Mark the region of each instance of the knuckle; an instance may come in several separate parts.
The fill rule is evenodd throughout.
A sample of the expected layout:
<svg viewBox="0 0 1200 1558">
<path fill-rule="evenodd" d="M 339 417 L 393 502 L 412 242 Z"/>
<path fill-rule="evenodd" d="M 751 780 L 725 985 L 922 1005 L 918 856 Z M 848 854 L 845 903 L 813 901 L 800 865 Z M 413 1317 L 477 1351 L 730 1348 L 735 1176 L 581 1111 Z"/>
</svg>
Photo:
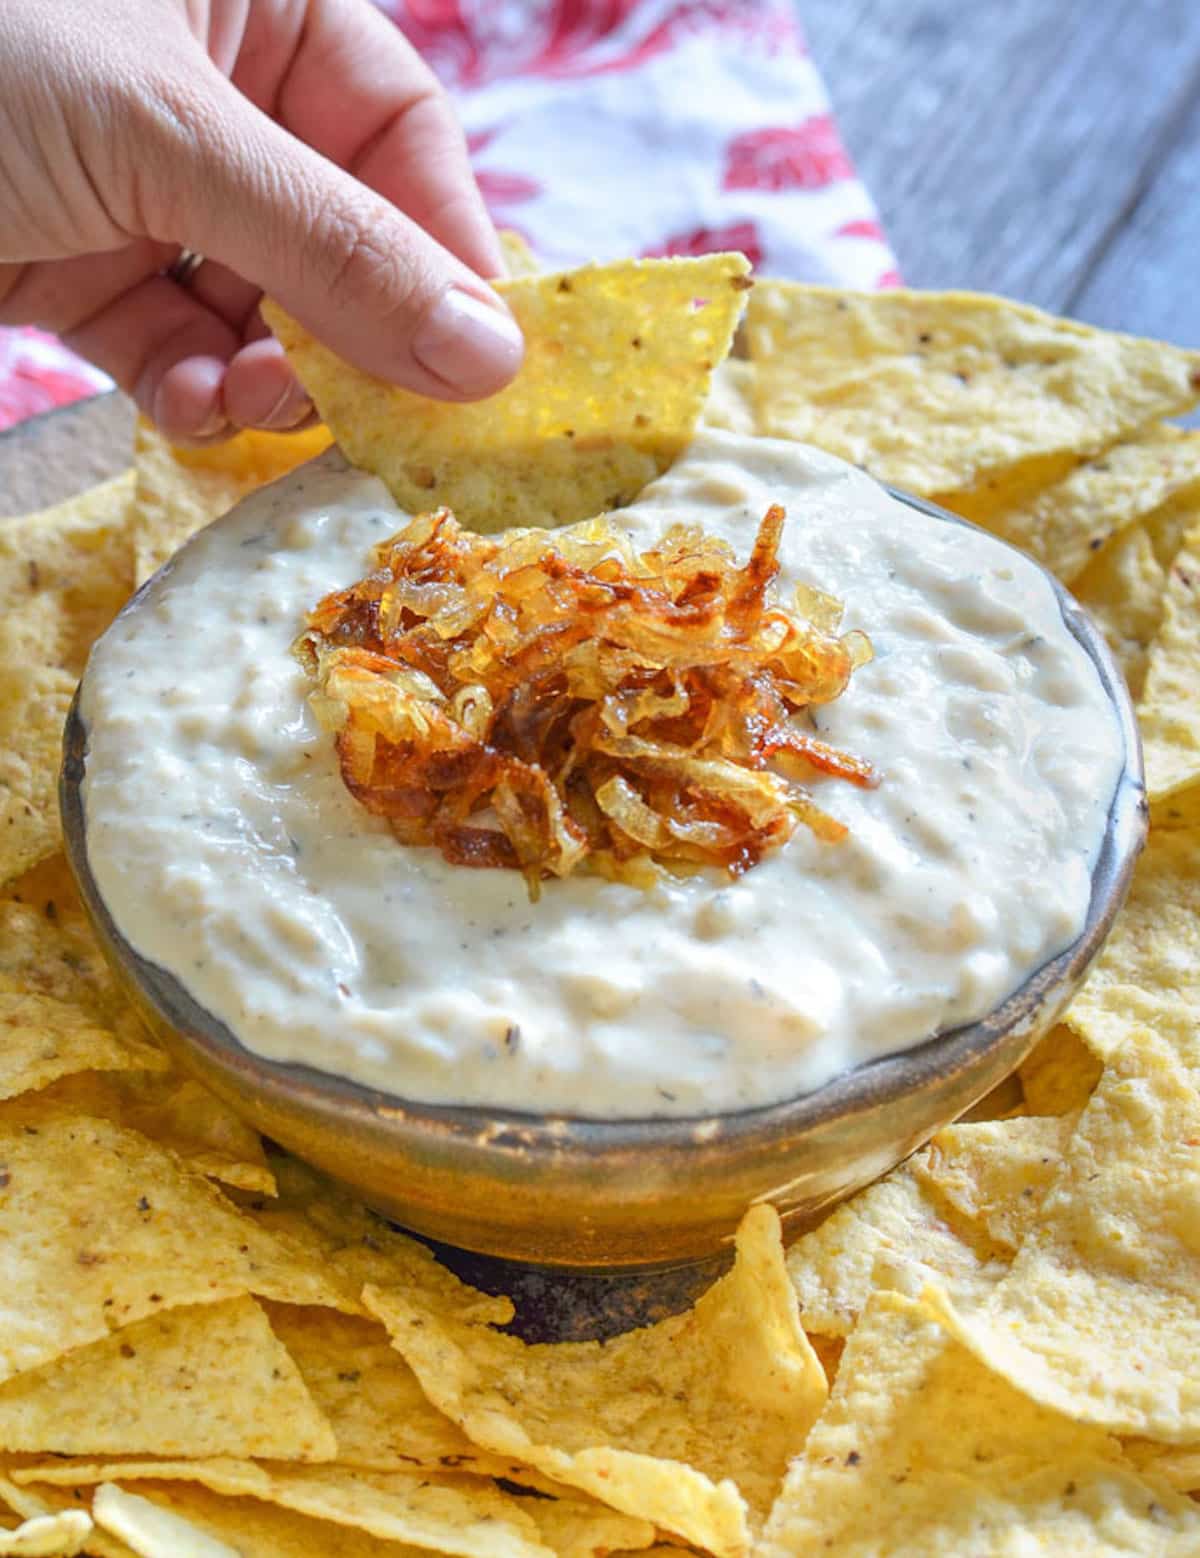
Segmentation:
<svg viewBox="0 0 1200 1558">
<path fill-rule="evenodd" d="M 129 162 L 126 174 L 130 205 L 127 221 L 132 229 L 169 242 L 182 230 L 184 209 L 197 200 L 197 178 L 201 178 L 212 148 L 221 146 L 224 134 L 221 111 L 203 81 L 184 73 L 156 72 L 140 81 L 124 105 L 125 144 L 138 146 L 138 156 Z"/>
</svg>

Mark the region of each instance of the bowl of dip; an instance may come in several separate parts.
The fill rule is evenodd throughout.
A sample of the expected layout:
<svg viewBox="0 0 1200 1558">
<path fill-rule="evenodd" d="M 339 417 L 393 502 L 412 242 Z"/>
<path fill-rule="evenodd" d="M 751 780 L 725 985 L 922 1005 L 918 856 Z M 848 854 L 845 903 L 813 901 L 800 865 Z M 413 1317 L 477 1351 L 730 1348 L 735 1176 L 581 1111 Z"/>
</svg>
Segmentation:
<svg viewBox="0 0 1200 1558">
<path fill-rule="evenodd" d="M 583 874 L 548 883 L 533 903 L 518 872 L 454 867 L 432 849 L 404 848 L 347 793 L 291 646 L 316 600 L 361 576 L 371 548 L 405 523 L 383 487 L 332 452 L 247 500 L 192 541 L 130 603 L 94 651 L 67 727 L 61 795 L 68 853 L 103 945 L 147 1022 L 199 1076 L 265 1134 L 328 1171 L 414 1231 L 472 1250 L 546 1264 L 601 1268 L 685 1262 L 718 1249 L 750 1202 L 769 1198 L 798 1227 L 883 1172 L 1004 1080 L 1061 1012 L 1111 927 L 1146 832 L 1140 754 L 1130 700 L 1095 628 L 1050 575 L 1022 553 L 931 505 L 887 491 L 841 461 L 791 443 L 707 431 L 615 521 L 647 546 L 675 522 L 698 524 L 744 553 L 767 506 L 787 508 L 780 590 L 805 584 L 837 597 L 875 649 L 841 698 L 812 712 L 821 738 L 869 759 L 884 776 L 875 791 L 815 779 L 814 797 L 850 831 L 834 846 L 804 831 L 736 881 L 706 870 L 646 889 Z"/>
</svg>

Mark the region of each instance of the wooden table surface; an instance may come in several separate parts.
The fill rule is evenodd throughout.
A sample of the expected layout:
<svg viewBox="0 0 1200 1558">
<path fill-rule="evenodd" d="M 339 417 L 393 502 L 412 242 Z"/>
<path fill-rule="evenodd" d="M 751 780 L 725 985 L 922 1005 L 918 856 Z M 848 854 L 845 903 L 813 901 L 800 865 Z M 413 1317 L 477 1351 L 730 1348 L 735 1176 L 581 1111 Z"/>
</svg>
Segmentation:
<svg viewBox="0 0 1200 1558">
<path fill-rule="evenodd" d="M 1200 347 L 1200 0 L 796 0 L 811 49 L 824 74 L 847 144 L 876 200 L 908 283 L 924 287 L 962 287 L 998 291 L 1102 325 Z"/>
</svg>

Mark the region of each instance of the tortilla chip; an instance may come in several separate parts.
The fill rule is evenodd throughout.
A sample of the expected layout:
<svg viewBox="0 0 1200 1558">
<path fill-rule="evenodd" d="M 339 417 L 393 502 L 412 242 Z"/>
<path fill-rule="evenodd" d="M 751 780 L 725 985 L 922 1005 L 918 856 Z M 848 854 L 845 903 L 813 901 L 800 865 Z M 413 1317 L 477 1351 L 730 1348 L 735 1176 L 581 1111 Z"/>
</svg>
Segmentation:
<svg viewBox="0 0 1200 1558">
<path fill-rule="evenodd" d="M 327 429 L 319 426 L 288 434 L 246 430 L 221 443 L 196 449 L 173 446 L 147 422 L 139 422 L 135 437 L 136 490 L 133 501 L 132 531 L 137 584 L 143 583 L 198 530 L 225 513 L 246 495 L 320 454 L 333 440 Z"/>
<path fill-rule="evenodd" d="M 213 1092 L 184 1074 L 177 1072 L 165 1077 L 125 1077 L 115 1084 L 121 1096 L 119 1122 L 172 1149 L 196 1172 L 244 1190 L 274 1195 L 275 1184 L 259 1134 Z"/>
<path fill-rule="evenodd" d="M 112 1027 L 117 1014 L 125 1007 L 95 939 L 62 854 L 55 854 L 11 882 L 0 898 L 0 992 L 43 995 L 78 1008 L 104 1026 Z"/>
<path fill-rule="evenodd" d="M 0 524 L 0 887 L 58 848 L 57 782 L 63 720 L 92 643 L 111 620 L 133 588 L 132 558 L 126 523 L 133 476 L 129 473 L 54 508 Z"/>
<path fill-rule="evenodd" d="M 0 1529 L 0 1558 L 72 1558 L 84 1550 L 92 1529 L 92 1521 L 84 1511 L 66 1511 L 59 1514 L 39 1515 L 23 1521 L 16 1529 Z"/>
<path fill-rule="evenodd" d="M 1120 532 L 1150 514 L 1182 489 L 1191 489 L 1191 501 L 1200 501 L 1200 434 L 1164 424 L 1147 427 L 1076 466 L 1067 476 L 1025 502 L 972 516 L 1002 538 L 1026 550 L 1068 583 L 1079 576 L 1099 550 Z"/>
<path fill-rule="evenodd" d="M 168 1063 L 157 1047 L 133 1037 L 123 1038 L 97 1023 L 79 1008 L 40 994 L 18 994 L 0 989 L 0 1101 L 43 1088 L 61 1077 L 85 1071 L 162 1071 Z"/>
<path fill-rule="evenodd" d="M 874 1294 L 849 1342 L 830 1401 L 789 1474 L 758 1551 L 762 1558 L 826 1552 L 845 1558 L 998 1558 L 1019 1553 L 1185 1555 L 1200 1541 L 1200 1512 L 1186 1499 L 1140 1479 L 1108 1437 L 1039 1406 L 988 1370 L 944 1332 L 923 1305 L 896 1294 Z"/>
<path fill-rule="evenodd" d="M 1171 830 L 1200 830 L 1200 785 L 1196 785 L 1163 798 L 1152 805 L 1150 809 L 1152 831 Z"/>
<path fill-rule="evenodd" d="M 1074 582 L 1073 591 L 1100 628 L 1135 700 L 1140 696 L 1146 673 L 1149 647 L 1161 619 L 1166 573 L 1156 556 L 1145 526 L 1134 524 L 1119 535 Z"/>
<path fill-rule="evenodd" d="M 483 1481 L 469 1478 L 434 1480 L 417 1475 L 370 1473 L 335 1466 L 327 1467 L 217 1459 L 173 1460 L 96 1463 L 59 1462 L 13 1469 L 13 1482 L 73 1486 L 102 1482 L 188 1481 L 230 1497 L 249 1496 L 335 1525 L 354 1528 L 375 1536 L 465 1558 L 552 1558 L 525 1506 L 530 1501 L 513 1497 Z"/>
<path fill-rule="evenodd" d="M 520 1479 L 521 1465 L 481 1449 L 428 1400 L 411 1369 L 391 1346 L 386 1331 L 377 1323 L 325 1309 L 269 1304 L 267 1311 L 273 1330 L 290 1355 L 322 1415 L 327 1419 L 336 1440 L 336 1460 L 341 1464 L 372 1470 L 428 1470 Z"/>
<path fill-rule="evenodd" d="M 480 1445 L 528 1462 L 538 1470 L 718 1555 L 742 1553 L 749 1539 L 747 1505 L 760 1517 L 769 1507 L 786 1465 L 819 1411 L 827 1390 L 824 1372 L 801 1328 L 783 1262 L 777 1214 L 761 1205 L 749 1211 L 738 1232 L 736 1265 L 688 1312 L 609 1341 L 532 1346 L 478 1322 L 449 1319 L 405 1289 L 366 1288 L 363 1301 L 384 1323 L 430 1397 Z"/>
<path fill-rule="evenodd" d="M 366 1314 L 358 1299 L 365 1284 L 408 1287 L 444 1314 L 484 1324 L 506 1325 L 514 1316 L 511 1300 L 484 1294 L 466 1285 L 437 1261 L 426 1246 L 400 1233 L 321 1173 L 287 1154 L 276 1151 L 267 1159 L 277 1184 L 277 1198 L 269 1201 L 257 1200 L 245 1204 L 246 1215 L 263 1231 L 285 1242 L 336 1286 L 339 1297 L 336 1307 L 345 1313 Z M 288 1302 L 288 1294 L 275 1295 Z"/>
<path fill-rule="evenodd" d="M 755 395 L 756 365 L 747 360 L 730 356 L 719 362 L 712 375 L 711 387 L 700 418 L 702 426 L 721 429 L 741 434 L 752 435 L 756 432 Z"/>
<path fill-rule="evenodd" d="M 1145 686 L 1137 711 L 1145 762 L 1147 792 L 1151 801 L 1161 799 L 1200 781 L 1200 559 L 1200 525 L 1186 536 L 1169 569 L 1163 603 L 1163 613 L 1156 637 L 1150 647 Z"/>
<path fill-rule="evenodd" d="M 525 238 L 519 233 L 511 229 L 499 229 L 498 236 L 504 258 L 507 278 L 515 278 L 540 274 L 544 269 Z"/>
<path fill-rule="evenodd" d="M 128 472 L 51 508 L 0 523 L 0 661 L 60 667 L 77 677 L 81 674 L 91 647 L 131 592 L 133 580 L 129 530 L 129 507 L 133 491 L 133 472 Z"/>
<path fill-rule="evenodd" d="M 1073 592 L 1099 623 L 1136 700 L 1142 695 L 1151 644 L 1161 626 L 1168 572 L 1188 533 L 1200 523 L 1200 483 L 1188 484 L 1147 516 L 1124 529 L 1099 552 L 1072 584 Z"/>
<path fill-rule="evenodd" d="M 35 1105 L 62 1114 L 95 1116 L 134 1131 L 174 1153 L 193 1172 L 260 1195 L 274 1195 L 275 1183 L 259 1136 L 210 1091 L 177 1071 L 165 1070 L 160 1074 L 101 1074 L 81 1071 L 44 1088 Z"/>
<path fill-rule="evenodd" d="M 771 281 L 756 287 L 747 321 L 750 356 L 757 366 L 757 413 L 760 432 L 810 442 L 863 466 L 876 478 L 965 509 L 973 496 L 981 510 L 996 507 L 996 491 L 987 485 L 1002 475 L 1006 499 L 1023 487 L 1065 476 L 1078 460 L 1153 422 L 1194 405 L 1200 376 L 1200 354 L 1082 326 L 1003 299 L 978 294 L 895 291 L 865 293 Z"/>
<path fill-rule="evenodd" d="M 344 1526 L 334 1526 L 255 1499 L 221 1497 L 200 1486 L 179 1482 L 140 1484 L 136 1495 L 109 1483 L 96 1490 L 95 1515 L 112 1532 L 121 1532 L 139 1558 L 243 1558 L 322 1558 L 334 1552 L 338 1558 L 405 1558 L 405 1549 Z M 217 1546 L 196 1546 L 201 1539 Z"/>
<path fill-rule="evenodd" d="M 100 1119 L 62 1116 L 28 1106 L 0 1119 L 0 1281 L 4 1294 L 4 1324 L 0 1329 L 0 1381 L 106 1336 L 110 1331 L 177 1305 L 216 1301 L 251 1291 L 290 1302 L 338 1305 L 345 1299 L 340 1286 L 298 1252 L 254 1225 L 205 1180 L 187 1171 L 172 1154 L 130 1130 Z"/>
<path fill-rule="evenodd" d="M 330 1460 L 338 1451 L 334 1435 L 307 1390 L 295 1365 L 254 1300 L 243 1296 L 220 1302 L 175 1308 L 140 1321 L 0 1384 L 0 1447 L 8 1451 L 51 1452 L 68 1455 L 273 1456 L 299 1460 Z"/>
<path fill-rule="evenodd" d="M 1164 1446 L 1148 1440 L 1128 1439 L 1122 1444 L 1127 1457 L 1144 1473 L 1160 1479 L 1181 1492 L 1190 1493 L 1200 1491 L 1200 1445 L 1185 1447 Z"/>
<path fill-rule="evenodd" d="M 0 1476 L 0 1498 L 26 1522 L 41 1518 L 68 1513 L 85 1515 L 90 1526 L 90 1496 L 64 1494 L 58 1489 L 37 1489 L 15 1486 L 7 1476 Z M 86 1549 L 91 1558 L 136 1558 L 128 1548 L 93 1527 L 87 1534 Z M 78 1529 L 82 1527 L 76 1518 L 70 1524 Z"/>
<path fill-rule="evenodd" d="M 808 1331 L 841 1338 L 850 1334 L 871 1293 L 880 1286 L 916 1296 L 934 1275 L 956 1292 L 986 1294 L 1008 1269 L 999 1251 L 979 1247 L 947 1220 L 947 1210 L 923 1189 L 905 1164 L 838 1207 L 819 1227 L 801 1237 L 787 1252 L 787 1269 L 799 1299 L 802 1321 Z"/>
<path fill-rule="evenodd" d="M 298 374 L 351 463 L 382 477 L 403 509 L 416 513 L 445 504 L 468 526 L 491 532 L 511 525 L 553 526 L 575 522 L 628 502 L 686 446 L 701 413 L 714 367 L 726 354 L 742 307 L 748 264 L 740 254 L 692 259 L 626 261 L 500 282 L 497 287 L 526 333 L 526 362 L 511 385 L 483 402 L 458 404 L 427 399 L 378 380 L 340 361 L 272 302 L 263 302 L 263 315 L 282 342 Z"/>
<path fill-rule="evenodd" d="M 1075 1127 L 1075 1118 L 1028 1117 L 999 1121 L 952 1125 L 938 1132 L 909 1162 L 914 1178 L 980 1231 L 992 1244 L 1011 1251 L 1018 1250 L 1061 1164 L 1063 1151 Z"/>
<path fill-rule="evenodd" d="M 90 1489 L 67 1492 L 56 1488 L 34 1489 L 30 1487 L 16 1487 L 6 1478 L 0 1478 L 0 1495 L 27 1520 L 70 1512 L 84 1514 L 90 1522 Z M 86 1550 L 90 1558 L 140 1558 L 122 1542 L 93 1526 L 86 1539 Z"/>
<path fill-rule="evenodd" d="M 525 1506 L 537 1525 L 542 1541 L 561 1558 L 608 1558 L 609 1554 L 652 1549 L 656 1534 L 652 1523 L 612 1510 L 593 1500 L 582 1498 L 535 1498 L 527 1499 Z"/>
<path fill-rule="evenodd" d="M 1174 1044 L 1185 1066 L 1200 1068 L 1200 830 L 1154 831 L 1136 869 L 1131 891 L 1106 945 L 1079 993 L 1067 1009 L 1065 1020 L 1101 1058 L 1108 1059 L 1141 1024 L 1149 1024 Z"/>
<path fill-rule="evenodd" d="M 1094 1051 L 1065 1023 L 1059 1023 L 1042 1039 L 1018 1069 L 1026 1110 L 1031 1116 L 1051 1116 L 1074 1115 L 1086 1105 L 1100 1077 L 1102 1065 Z"/>
<path fill-rule="evenodd" d="M 57 777 L 60 763 L 63 727 L 76 686 L 76 678 L 62 669 L 0 662 L 0 885 L 56 849 L 61 839 L 57 805 Z"/>
<path fill-rule="evenodd" d="M 985 1304 L 970 1309 L 939 1295 L 936 1304 L 947 1325 L 980 1360 L 1026 1395 L 1083 1423 L 1181 1445 L 1200 1439 L 1200 1204 L 1200 1094 L 1168 1044 L 1143 1028 L 1113 1055 L 1066 1151 L 1064 1166 L 1007 1275 Z"/>
<path fill-rule="evenodd" d="M 141 1558 L 217 1558 L 240 1558 L 246 1548 L 228 1545 L 174 1512 L 137 1495 L 128 1493 L 110 1482 L 97 1488 L 93 1502 L 93 1511 L 102 1528 Z"/>
</svg>

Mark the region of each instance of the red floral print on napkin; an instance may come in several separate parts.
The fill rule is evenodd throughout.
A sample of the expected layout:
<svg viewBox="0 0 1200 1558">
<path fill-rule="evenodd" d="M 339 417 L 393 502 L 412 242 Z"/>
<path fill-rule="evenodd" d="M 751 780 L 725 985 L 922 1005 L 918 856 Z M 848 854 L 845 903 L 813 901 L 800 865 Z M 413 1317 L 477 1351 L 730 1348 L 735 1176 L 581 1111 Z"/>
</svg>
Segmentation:
<svg viewBox="0 0 1200 1558">
<path fill-rule="evenodd" d="M 458 87 L 472 87 L 509 75 L 567 78 L 627 71 L 672 48 L 687 32 L 719 26 L 748 33 L 795 50 L 798 36 L 790 17 L 781 9 L 745 4 L 745 0 L 677 0 L 666 8 L 640 0 L 539 0 L 522 5 L 507 5 L 496 0 L 383 0 L 384 6 L 445 83 Z"/>
<path fill-rule="evenodd" d="M 643 249 L 643 257 L 698 256 L 713 253 L 741 251 L 755 268 L 761 263 L 763 250 L 756 226 L 753 222 L 747 221 L 714 228 L 702 227 L 669 237 L 661 243 Z"/>
<path fill-rule="evenodd" d="M 813 115 L 798 126 L 760 129 L 738 135 L 728 144 L 722 186 L 725 191 L 744 189 L 777 190 L 814 190 L 835 182 L 853 177 L 853 168 L 831 117 L 827 114 Z"/>
</svg>

